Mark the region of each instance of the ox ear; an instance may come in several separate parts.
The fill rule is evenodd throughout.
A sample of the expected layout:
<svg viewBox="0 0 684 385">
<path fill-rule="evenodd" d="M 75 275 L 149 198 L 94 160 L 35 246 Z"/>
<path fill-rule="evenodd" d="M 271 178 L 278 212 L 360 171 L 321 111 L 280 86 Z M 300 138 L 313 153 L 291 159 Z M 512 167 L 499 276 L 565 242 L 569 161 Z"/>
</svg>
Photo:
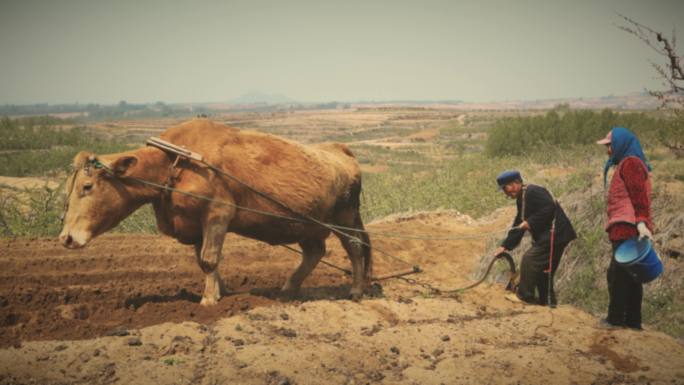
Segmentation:
<svg viewBox="0 0 684 385">
<path fill-rule="evenodd" d="M 113 173 L 117 176 L 126 176 L 130 174 L 130 170 L 138 161 L 137 157 L 128 155 L 130 156 L 122 156 L 116 159 L 111 163 L 110 167 Z"/>
</svg>

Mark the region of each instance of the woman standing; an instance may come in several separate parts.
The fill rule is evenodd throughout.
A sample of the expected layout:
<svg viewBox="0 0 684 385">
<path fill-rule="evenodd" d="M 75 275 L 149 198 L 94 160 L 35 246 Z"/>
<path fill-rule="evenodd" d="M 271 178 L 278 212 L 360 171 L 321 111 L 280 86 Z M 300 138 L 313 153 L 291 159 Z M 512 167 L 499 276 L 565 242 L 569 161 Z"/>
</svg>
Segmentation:
<svg viewBox="0 0 684 385">
<path fill-rule="evenodd" d="M 613 256 L 607 272 L 607 279 L 610 299 L 607 318 L 600 320 L 603 327 L 626 327 L 641 330 L 641 307 L 643 292 L 642 283 L 637 281 L 623 268 L 616 261 L 614 255 L 616 249 L 623 241 L 638 236 L 640 240 L 645 237 L 652 240 L 651 189 L 650 175 L 651 167 L 644 155 L 639 141 L 635 134 L 623 127 L 615 127 L 604 138 L 596 143 L 606 145 L 609 157 L 604 169 L 604 184 L 607 179 L 607 172 L 611 167 L 616 166 L 608 191 L 607 202 L 608 219 L 606 230 L 613 249 Z"/>
</svg>

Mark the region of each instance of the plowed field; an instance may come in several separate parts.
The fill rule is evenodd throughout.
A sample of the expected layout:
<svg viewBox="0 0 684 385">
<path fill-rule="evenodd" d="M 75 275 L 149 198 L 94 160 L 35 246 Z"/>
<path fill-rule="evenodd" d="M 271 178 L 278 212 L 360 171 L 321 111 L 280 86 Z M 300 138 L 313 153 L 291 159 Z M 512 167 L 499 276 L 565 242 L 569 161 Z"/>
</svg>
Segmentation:
<svg viewBox="0 0 684 385">
<path fill-rule="evenodd" d="M 104 235 L 81 250 L 65 250 L 53 239 L 3 240 L 0 255 L 0 384 L 97 384 L 101 383 L 210 384 L 399 384 L 618 384 L 684 384 L 684 347 L 681 342 L 656 331 L 600 330 L 595 317 L 564 304 L 555 309 L 508 302 L 501 284 L 490 282 L 456 296 L 433 296 L 420 284 L 396 279 L 381 281 L 375 296 L 357 303 L 346 300 L 350 279 L 337 270 L 321 263 L 307 280 L 299 298 L 285 298 L 277 291 L 301 259 L 295 252 L 228 234 L 220 271 L 227 290 L 217 306 L 205 307 L 198 305 L 205 279 L 196 263 L 193 250 L 166 237 L 150 235 Z M 368 225 L 370 232 L 462 237 L 458 240 L 397 239 L 372 234 L 376 276 L 410 269 L 415 263 L 426 271 L 409 277 L 444 289 L 461 287 L 474 281 L 483 270 L 488 238 L 471 236 L 504 230 L 513 214 L 509 208 L 477 222 L 452 212 L 429 213 L 388 219 Z M 345 268 L 349 266 L 337 239 L 330 238 L 325 261 Z M 380 249 L 400 258 L 404 263 L 380 253 Z"/>
</svg>

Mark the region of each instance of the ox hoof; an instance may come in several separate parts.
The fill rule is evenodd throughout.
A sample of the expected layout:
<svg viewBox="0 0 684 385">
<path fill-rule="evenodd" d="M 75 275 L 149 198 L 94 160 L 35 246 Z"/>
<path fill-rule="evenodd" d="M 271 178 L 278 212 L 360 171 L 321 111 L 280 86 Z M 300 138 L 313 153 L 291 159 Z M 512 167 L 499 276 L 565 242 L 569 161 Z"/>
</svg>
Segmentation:
<svg viewBox="0 0 684 385">
<path fill-rule="evenodd" d="M 219 298 L 203 297 L 200 303 L 201 306 L 212 306 L 218 304 L 218 302 Z"/>
<path fill-rule="evenodd" d="M 350 293 L 350 299 L 355 302 L 359 302 L 362 299 L 363 295 L 363 291 L 352 290 Z"/>
<path fill-rule="evenodd" d="M 288 289 L 283 288 L 280 292 L 280 298 L 287 301 L 289 300 L 293 300 L 298 298 L 300 293 L 299 289 L 289 288 Z"/>
</svg>

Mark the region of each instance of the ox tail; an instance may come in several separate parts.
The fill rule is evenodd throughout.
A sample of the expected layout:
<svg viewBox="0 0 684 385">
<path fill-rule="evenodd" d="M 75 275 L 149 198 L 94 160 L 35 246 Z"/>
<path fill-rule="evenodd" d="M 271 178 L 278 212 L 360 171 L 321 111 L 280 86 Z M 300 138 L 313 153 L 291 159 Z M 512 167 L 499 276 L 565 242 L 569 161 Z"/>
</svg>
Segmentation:
<svg viewBox="0 0 684 385">
<path fill-rule="evenodd" d="M 364 274 L 367 284 L 369 285 L 372 278 L 373 265 L 371 241 L 369 236 L 365 229 L 360 213 L 360 202 L 362 185 L 360 180 L 356 183 L 352 184 L 349 195 L 350 199 L 350 203 L 356 213 L 354 224 L 354 227 L 359 230 L 359 237 L 362 242 L 362 256 L 364 263 Z"/>
<path fill-rule="evenodd" d="M 360 242 L 357 246 L 360 251 L 360 256 L 363 263 L 364 271 L 364 279 L 366 286 L 370 286 L 372 275 L 373 265 L 370 239 L 364 228 L 363 222 L 361 218 L 360 210 L 361 183 L 360 179 L 353 182 L 345 194 L 339 198 L 335 205 L 335 212 L 346 212 L 345 219 L 342 224 L 354 228 L 346 232 L 348 236 L 357 237 Z M 341 235 L 341 239 L 346 236 Z M 346 251 L 350 254 L 350 249 Z"/>
<path fill-rule="evenodd" d="M 360 229 L 359 233 L 359 237 L 363 243 L 362 246 L 362 255 L 364 263 L 364 273 L 365 279 L 367 284 L 370 285 L 372 277 L 373 268 L 372 253 L 371 241 L 369 236 L 365 229 L 359 214 L 357 218 L 356 228 Z"/>
</svg>

